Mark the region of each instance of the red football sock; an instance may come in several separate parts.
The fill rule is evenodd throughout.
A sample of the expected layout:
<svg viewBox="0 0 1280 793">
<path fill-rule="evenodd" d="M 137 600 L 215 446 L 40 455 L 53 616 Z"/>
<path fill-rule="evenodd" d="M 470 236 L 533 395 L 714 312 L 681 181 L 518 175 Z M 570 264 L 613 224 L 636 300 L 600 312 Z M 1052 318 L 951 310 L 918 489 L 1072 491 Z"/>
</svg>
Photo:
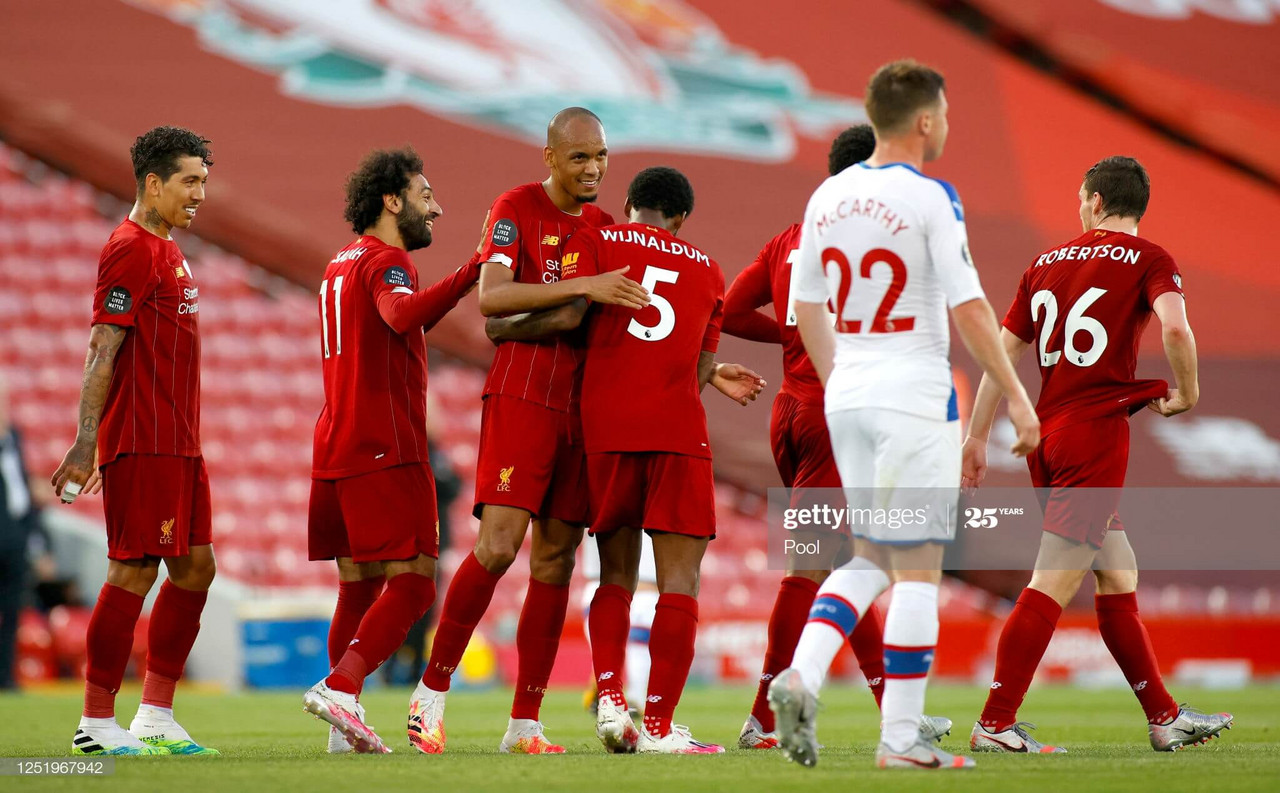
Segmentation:
<svg viewBox="0 0 1280 793">
<path fill-rule="evenodd" d="M 767 627 L 767 646 L 756 696 L 751 713 L 759 722 L 764 732 L 773 732 L 775 728 L 774 714 L 768 706 L 767 693 L 772 679 L 789 665 L 819 586 L 818 582 L 799 576 L 786 576 L 781 581 Z"/>
<path fill-rule="evenodd" d="M 884 689 L 884 677 L 885 673 L 883 636 L 884 630 L 884 615 L 874 600 L 859 618 L 848 640 L 878 707 L 880 706 Z"/>
<path fill-rule="evenodd" d="M 590 645 L 599 698 L 608 697 L 620 707 L 627 707 L 624 691 L 626 647 L 630 630 L 630 606 L 633 595 L 621 586 L 606 584 L 597 588 L 589 608 L 588 625 Z"/>
<path fill-rule="evenodd" d="M 648 687 L 648 695 L 644 716 L 644 727 L 652 737 L 663 737 L 669 733 L 673 716 L 687 679 L 694 656 L 698 617 L 698 605 L 696 599 L 688 595 L 664 593 L 658 599 L 650 640 L 651 670 Z"/>
<path fill-rule="evenodd" d="M 1026 588 L 1022 592 L 1002 631 L 998 642 L 994 680 L 980 718 L 981 725 L 996 732 L 1006 729 L 1016 722 L 1016 716 L 1061 615 L 1062 607 L 1051 597 L 1037 590 Z"/>
<path fill-rule="evenodd" d="M 557 585 L 541 582 L 531 577 L 517 628 L 516 641 L 518 656 L 518 668 L 515 693 L 510 718 L 538 720 L 540 707 L 552 670 L 560 642 L 566 615 L 569 593 L 569 585 Z"/>
<path fill-rule="evenodd" d="M 447 592 L 432 646 L 429 662 L 422 680 L 427 687 L 437 691 L 449 691 L 451 677 L 463 655 L 473 632 L 488 608 L 501 575 L 491 573 L 483 567 L 471 552 L 464 560 L 455 573 Z"/>
<path fill-rule="evenodd" d="M 409 630 L 436 598 L 435 580 L 415 573 L 403 573 L 390 578 L 383 592 L 369 609 L 361 623 L 351 644 L 326 680 L 326 684 L 333 690 L 359 695 L 366 675 L 375 670 L 402 645 Z"/>
<path fill-rule="evenodd" d="M 1139 616 L 1136 592 L 1094 596 L 1100 634 L 1107 647 L 1118 664 L 1140 703 L 1149 722 L 1163 724 L 1175 718 L 1178 712 L 1178 705 L 1165 688 L 1147 631 Z"/>
<path fill-rule="evenodd" d="M 147 666 L 141 700 L 143 704 L 172 709 L 175 689 L 200 628 L 200 617 L 208 597 L 208 590 L 198 591 L 186 590 L 165 579 L 152 609 L 148 632 Z"/>
<path fill-rule="evenodd" d="M 357 631 L 360 623 L 367 611 L 377 599 L 381 592 L 386 580 L 383 575 L 372 578 L 354 581 L 340 581 L 337 601 L 328 636 L 328 648 L 329 662 L 331 669 L 337 665 Z"/>
<path fill-rule="evenodd" d="M 134 630 L 145 599 L 122 588 L 104 583 L 89 623 L 86 636 L 87 664 L 85 697 L 83 715 L 92 718 L 114 718 L 114 701 L 124 676 L 133 642 Z"/>
</svg>

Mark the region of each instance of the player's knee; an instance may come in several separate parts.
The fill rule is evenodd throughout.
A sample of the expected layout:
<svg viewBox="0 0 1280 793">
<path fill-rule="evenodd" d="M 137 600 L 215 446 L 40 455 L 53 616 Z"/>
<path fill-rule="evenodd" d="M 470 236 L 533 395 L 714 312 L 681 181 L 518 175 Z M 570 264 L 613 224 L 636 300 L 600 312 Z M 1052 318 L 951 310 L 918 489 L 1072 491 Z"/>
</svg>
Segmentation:
<svg viewBox="0 0 1280 793">
<path fill-rule="evenodd" d="M 574 554 L 570 552 L 532 559 L 530 565 L 532 577 L 544 583 L 559 585 L 567 585 L 571 580 L 575 564 Z"/>
<path fill-rule="evenodd" d="M 1095 572 L 1097 593 L 1106 595 L 1115 594 L 1125 594 L 1136 591 L 1138 580 L 1138 572 L 1134 570 L 1099 570 Z"/>
<path fill-rule="evenodd" d="M 664 575 L 660 569 L 659 574 L 658 590 L 662 594 L 678 594 L 696 598 L 699 593 L 700 577 L 697 571 L 673 571 Z"/>
<path fill-rule="evenodd" d="M 514 546 L 500 537 L 482 537 L 478 539 L 474 551 L 477 561 L 489 572 L 493 574 L 502 574 L 514 563 L 518 550 L 518 546 Z"/>
<path fill-rule="evenodd" d="M 158 576 L 158 565 L 153 565 L 140 562 L 134 563 L 112 562 L 108 570 L 107 583 L 140 596 L 145 596 L 150 591 Z"/>
<path fill-rule="evenodd" d="M 1083 570 L 1036 570 L 1028 587 L 1034 589 L 1054 599 L 1059 605 L 1064 606 L 1072 600 L 1079 588 L 1087 571 Z"/>
</svg>

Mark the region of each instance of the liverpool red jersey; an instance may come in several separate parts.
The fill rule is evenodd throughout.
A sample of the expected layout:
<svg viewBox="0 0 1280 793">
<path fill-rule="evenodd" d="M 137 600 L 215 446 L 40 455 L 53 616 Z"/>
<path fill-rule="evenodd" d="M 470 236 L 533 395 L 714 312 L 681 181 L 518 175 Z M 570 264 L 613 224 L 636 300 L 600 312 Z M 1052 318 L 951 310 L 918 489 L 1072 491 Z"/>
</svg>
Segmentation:
<svg viewBox="0 0 1280 793">
<path fill-rule="evenodd" d="M 1138 348 L 1156 298 L 1168 291 L 1182 293 L 1181 276 L 1171 256 L 1159 246 L 1142 238 L 1120 232 L 1095 230 L 1039 256 L 1022 277 L 1016 297 L 1002 324 L 1020 339 L 1034 345 L 1042 375 L 1042 390 L 1036 407 L 1044 435 L 1071 424 L 1105 416 L 1137 412 L 1149 399 L 1166 396 L 1168 386 L 1164 380 L 1135 380 Z"/>
<path fill-rule="evenodd" d="M 319 479 L 345 478 L 393 466 L 427 461 L 426 414 L 426 347 L 423 331 L 434 325 L 475 282 L 479 274 L 474 260 L 425 291 L 417 292 L 418 273 L 407 252 L 366 234 L 339 252 L 327 266 L 319 293 L 320 340 L 325 400 L 314 434 L 313 477 Z"/>
<path fill-rule="evenodd" d="M 739 329 L 749 332 L 741 326 L 752 321 L 746 312 L 755 313 L 756 308 L 772 303 L 777 324 L 778 341 L 783 345 L 784 377 L 780 390 L 807 404 L 821 405 L 823 401 L 823 387 L 809 358 L 799 334 L 794 313 L 794 303 L 791 299 L 792 264 L 799 247 L 801 226 L 793 224 L 766 244 L 752 263 L 740 273 L 729 288 L 725 305 L 725 332 L 740 336 Z"/>
<path fill-rule="evenodd" d="M 701 351 L 715 352 L 719 341 L 724 299 L 724 277 L 719 265 L 702 251 L 661 229 L 641 224 L 625 224 L 576 233 L 564 253 L 563 276 L 578 277 L 629 267 L 627 275 L 650 291 L 650 306 L 640 310 L 605 304 L 592 306 L 588 317 L 581 406 L 584 445 L 587 453 L 656 451 L 710 457 L 706 420 L 697 379 L 697 366 Z"/>
<path fill-rule="evenodd" d="M 101 253 L 92 314 L 92 324 L 109 324 L 129 329 L 118 352 L 99 428 L 99 465 L 106 465 L 122 454 L 139 453 L 194 457 L 201 454 L 199 435 L 200 407 L 200 345 L 198 329 L 198 289 L 190 266 L 173 240 L 160 238 L 128 219 L 115 229 Z"/>
<path fill-rule="evenodd" d="M 614 224 L 611 215 L 591 204 L 584 204 L 580 215 L 570 215 L 560 210 L 548 197 L 541 183 L 529 183 L 503 193 L 493 204 L 489 217 L 490 231 L 479 256 L 481 263 L 499 263 L 512 269 L 518 283 L 550 284 L 561 280 L 560 261 L 567 241 L 575 231 Z M 571 333 L 540 341 L 504 341 L 497 347 L 484 390 L 484 395 L 499 394 L 521 398 L 561 411 L 569 411 L 575 398 L 574 382 L 581 357 L 581 339 L 579 334 Z"/>
</svg>

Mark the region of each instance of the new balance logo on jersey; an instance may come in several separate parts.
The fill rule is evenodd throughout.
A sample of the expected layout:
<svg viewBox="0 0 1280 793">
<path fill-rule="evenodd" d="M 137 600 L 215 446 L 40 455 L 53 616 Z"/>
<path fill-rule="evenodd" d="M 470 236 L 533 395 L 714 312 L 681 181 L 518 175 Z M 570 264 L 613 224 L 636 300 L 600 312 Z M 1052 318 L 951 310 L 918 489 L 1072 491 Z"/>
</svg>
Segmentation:
<svg viewBox="0 0 1280 793">
<path fill-rule="evenodd" d="M 161 536 L 159 540 L 160 544 L 174 544 L 173 531 L 175 523 L 175 517 L 162 522 L 160 526 Z"/>
<path fill-rule="evenodd" d="M 602 681 L 611 679 L 615 673 L 611 671 L 607 671 L 599 674 L 598 680 Z"/>
<path fill-rule="evenodd" d="M 511 479 L 514 469 L 514 465 L 506 468 L 500 469 L 499 476 L 500 481 L 496 489 L 500 492 L 510 492 L 511 488 Z"/>
<path fill-rule="evenodd" d="M 176 278 L 180 279 L 186 275 L 186 272 L 182 266 L 178 266 L 174 268 Z"/>
<path fill-rule="evenodd" d="M 560 242 L 560 237 L 556 235 L 545 235 L 542 240 L 541 244 L 544 245 L 557 246 Z"/>
</svg>

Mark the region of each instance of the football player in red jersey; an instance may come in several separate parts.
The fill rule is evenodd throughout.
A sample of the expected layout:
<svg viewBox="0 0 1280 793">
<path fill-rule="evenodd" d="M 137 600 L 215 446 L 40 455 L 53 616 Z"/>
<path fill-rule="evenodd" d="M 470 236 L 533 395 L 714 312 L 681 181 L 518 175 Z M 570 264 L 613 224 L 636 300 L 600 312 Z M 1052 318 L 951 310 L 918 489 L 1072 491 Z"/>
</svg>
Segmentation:
<svg viewBox="0 0 1280 793">
<path fill-rule="evenodd" d="M 1015 717 L 1065 604 L 1072 599 L 1090 568 L 1096 577 L 1096 607 L 1101 635 L 1144 709 L 1154 750 L 1169 751 L 1206 741 L 1231 726 L 1231 714 L 1204 714 L 1179 705 L 1165 689 L 1147 633 L 1137 611 L 1137 563 L 1116 509 L 1128 466 L 1129 416 L 1145 406 L 1167 418 L 1192 409 L 1199 397 L 1195 342 L 1186 315 L 1181 276 L 1172 257 L 1158 245 L 1136 235 L 1147 206 L 1151 187 L 1146 170 L 1132 157 L 1108 157 L 1087 170 L 1079 193 L 1082 236 L 1040 255 L 1022 276 L 1017 295 L 1003 323 L 1002 338 L 1010 360 L 1015 363 L 1028 348 L 1037 343 L 1043 388 L 1037 405 L 1044 440 L 1027 459 L 1034 487 L 1046 488 L 1044 530 L 1035 570 L 1001 633 L 993 683 L 984 709 L 970 736 L 974 751 L 1053 753 L 1066 750 L 1042 744 L 1030 736 Z M 985 375 L 978 389 L 963 453 L 963 483 L 976 488 L 986 476 L 988 440 L 1000 396 Z M 1136 357 L 1142 334 L 1153 312 L 1161 323 L 1164 348 L 1177 385 L 1171 390 L 1164 380 L 1135 380 Z M 1079 488 L 1102 488 L 1101 492 L 1082 499 Z"/>
<path fill-rule="evenodd" d="M 775 462 L 784 487 L 794 489 L 793 504 L 805 489 L 842 487 L 832 451 L 824 410 L 823 389 L 797 330 L 791 288 L 793 259 L 800 245 L 800 223 L 794 223 L 767 243 L 754 260 L 735 278 L 725 297 L 724 332 L 744 339 L 783 345 L 784 379 L 773 405 L 770 435 Z M 768 642 L 757 692 L 750 714 L 739 736 L 740 749 L 777 749 L 774 714 L 768 707 L 767 695 L 770 681 L 789 664 L 820 584 L 827 578 L 829 570 L 799 570 L 794 556 L 782 581 L 768 623 Z M 848 639 L 878 706 L 884 689 L 883 614 L 873 602 Z M 858 124 L 843 131 L 833 141 L 827 158 L 830 176 L 870 157 L 875 147 L 874 131 L 869 124 Z M 949 719 L 924 715 L 920 725 L 922 735 L 937 742 L 952 728 Z M 756 310 L 773 303 L 773 316 Z"/>
<path fill-rule="evenodd" d="M 330 260 L 319 289 L 320 336 L 325 403 L 316 425 L 309 523 L 309 558 L 338 560 L 339 598 L 329 637 L 331 674 L 304 695 L 305 709 L 331 724 L 329 751 L 388 752 L 365 722 L 358 699 L 364 680 L 402 644 L 408 630 L 434 601 L 439 522 L 426 436 L 427 365 L 424 332 L 434 326 L 478 280 L 477 257 L 427 289 L 418 290 L 418 273 L 407 252 L 431 245 L 434 222 L 444 213 L 424 175 L 422 159 L 411 148 L 371 152 L 348 179 L 345 217 L 358 237 Z"/>
<path fill-rule="evenodd" d="M 486 381 L 474 511 L 481 523 L 476 545 L 453 576 L 444 603 L 427 670 L 414 696 L 415 710 L 407 729 L 412 745 L 426 753 L 443 752 L 445 691 L 475 628 L 490 604 L 496 585 L 516 557 L 533 518 L 529 585 L 516 636 L 519 659 L 515 697 L 500 751 L 535 754 L 564 752 L 562 747 L 546 741 L 538 715 L 562 632 L 574 559 L 586 516 L 584 464 L 574 383 L 582 352 L 577 337 L 554 335 L 545 339 L 513 338 L 499 343 Z M 561 253 L 571 233 L 614 223 L 612 218 L 593 204 L 607 168 L 608 151 L 601 121 L 587 109 L 574 107 L 561 111 L 549 122 L 544 160 L 551 174 L 543 181 L 522 185 L 500 195 L 490 210 L 487 235 L 480 253 L 480 309 L 488 317 L 555 307 L 578 297 L 639 308 L 648 304 L 646 291 L 620 271 L 567 283 L 560 278 Z"/>
<path fill-rule="evenodd" d="M 699 566 L 708 543 L 715 533 L 714 481 L 705 414 L 699 394 L 713 374 L 723 312 L 724 278 L 719 265 L 700 249 L 675 237 L 693 207 L 693 191 L 686 178 L 674 169 L 657 167 L 641 171 L 629 185 L 625 210 L 630 223 L 579 233 L 570 242 L 563 259 L 564 277 L 574 280 L 612 271 L 634 272 L 650 294 L 651 306 L 639 311 L 623 306 L 596 306 L 589 315 L 582 385 L 582 427 L 587 454 L 592 533 L 597 537 L 601 571 L 589 618 L 594 668 L 598 689 L 597 733 L 608 750 L 690 754 L 723 752 L 723 747 L 695 741 L 687 730 L 671 723 L 693 659 L 698 613 Z M 636 588 L 642 529 L 652 536 L 659 596 L 650 636 L 651 666 L 642 731 L 636 733 L 623 691 L 631 595 Z"/>
<path fill-rule="evenodd" d="M 192 268 L 171 236 L 172 229 L 189 227 L 203 202 L 211 157 L 207 140 L 185 128 L 157 127 L 137 138 L 131 150 L 137 193 L 130 215 L 115 230 L 101 253 L 75 443 L 51 478 L 56 492 L 68 503 L 80 492 L 102 489 L 108 541 L 108 574 L 88 627 L 86 684 L 83 716 L 73 739 L 72 753 L 93 755 L 218 754 L 194 742 L 172 715 L 174 691 L 199 630 L 199 621 L 215 571 L 208 481 L 200 445 L 198 289 Z M 162 558 L 168 573 L 151 612 L 146 673 L 141 706 L 128 732 L 115 723 L 114 704 L 128 661 L 136 624 L 146 595 L 155 583 Z"/>
</svg>

